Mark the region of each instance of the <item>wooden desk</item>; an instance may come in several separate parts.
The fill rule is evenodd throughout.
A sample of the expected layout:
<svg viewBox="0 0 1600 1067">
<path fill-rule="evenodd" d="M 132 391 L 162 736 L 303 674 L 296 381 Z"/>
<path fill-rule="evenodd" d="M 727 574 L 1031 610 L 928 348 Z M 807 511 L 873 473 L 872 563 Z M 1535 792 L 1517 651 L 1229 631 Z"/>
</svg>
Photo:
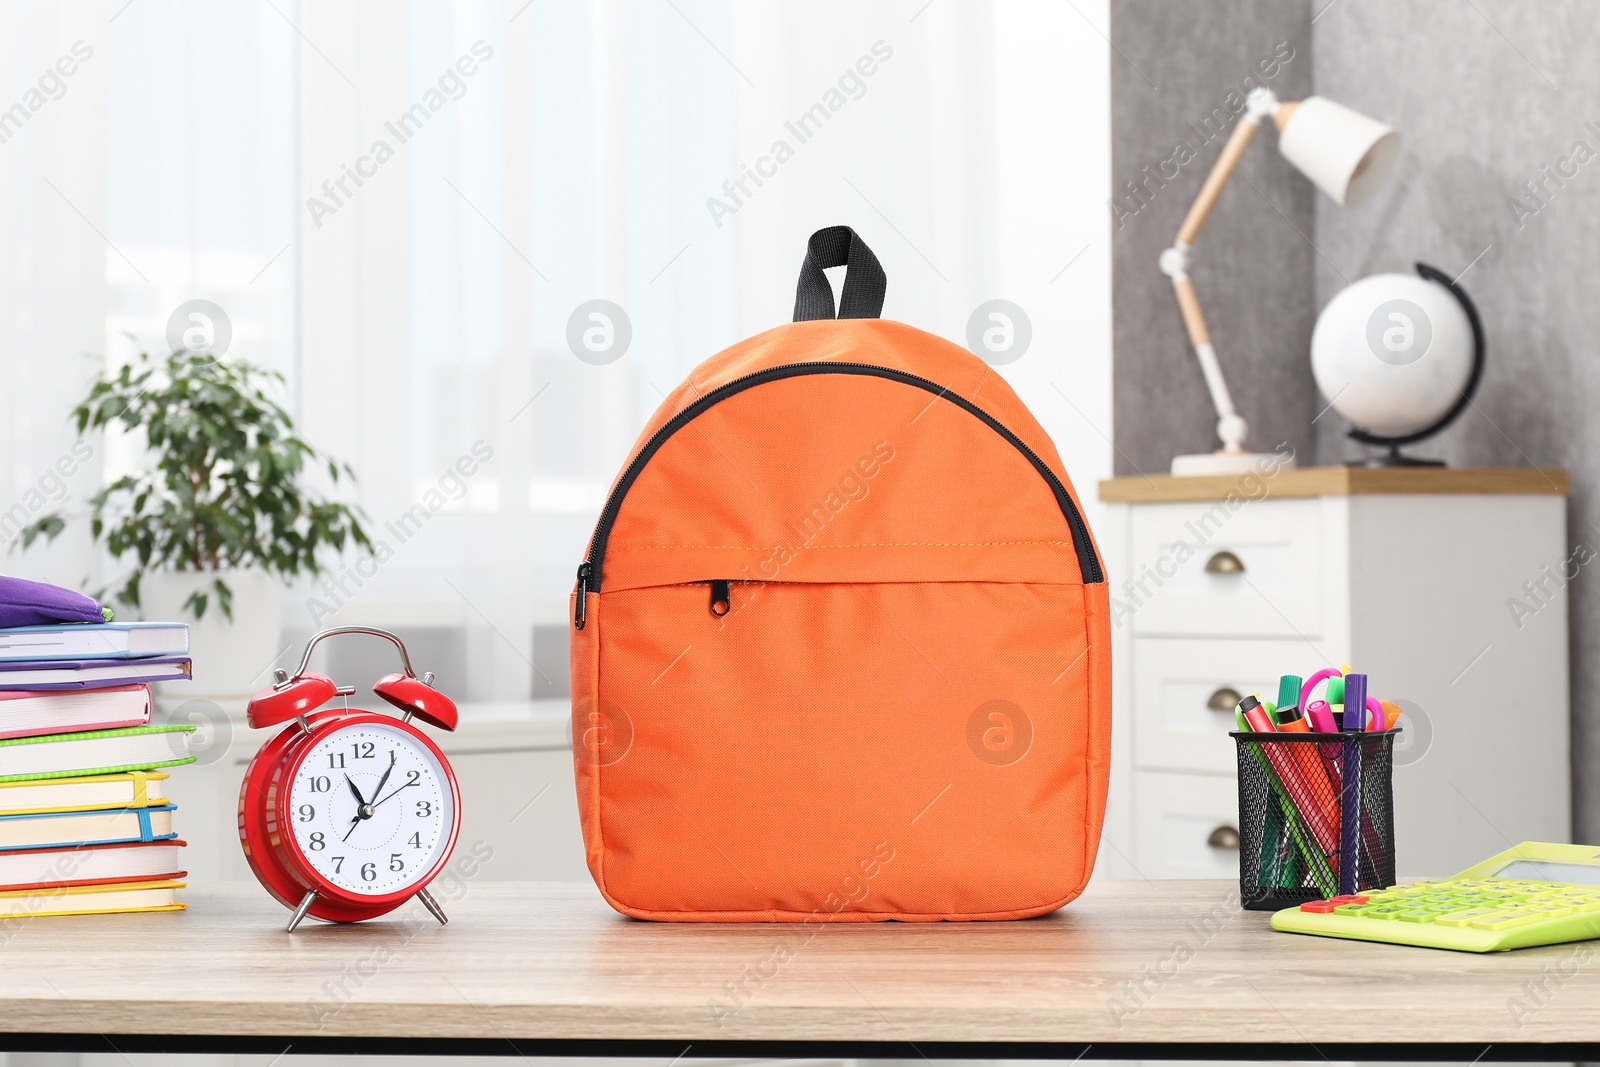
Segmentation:
<svg viewBox="0 0 1600 1067">
<path fill-rule="evenodd" d="M 441 929 L 414 905 L 398 920 L 282 933 L 285 913 L 252 884 L 191 886 L 187 913 L 30 920 L 4 928 L 0 961 L 0 1048 L 103 1051 L 337 1052 L 738 1056 L 1053 1057 L 1124 1057 L 1544 1059 L 1600 1059 L 1600 947 L 1591 943 L 1482 956 L 1274 934 L 1262 914 L 1237 911 L 1228 882 L 1104 882 L 1056 916 L 1018 923 L 831 925 L 808 934 L 799 926 L 645 924 L 618 917 L 585 884 L 435 883 L 453 922 Z"/>
</svg>

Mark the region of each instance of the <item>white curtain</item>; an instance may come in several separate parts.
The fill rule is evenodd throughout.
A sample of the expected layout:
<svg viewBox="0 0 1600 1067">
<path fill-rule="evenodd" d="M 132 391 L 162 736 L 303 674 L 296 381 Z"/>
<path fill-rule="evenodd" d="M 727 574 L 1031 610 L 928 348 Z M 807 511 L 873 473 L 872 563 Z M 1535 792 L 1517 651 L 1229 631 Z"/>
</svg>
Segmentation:
<svg viewBox="0 0 1600 1067">
<path fill-rule="evenodd" d="M 290 628 L 351 621 L 467 630 L 466 696 L 506 700 L 559 690 L 566 595 L 604 493 L 650 411 L 694 364 L 740 338 L 788 320 L 806 235 L 825 224 L 850 223 L 872 243 L 890 276 L 885 313 L 964 343 L 972 310 L 991 298 L 1019 304 L 1032 322 L 1029 353 L 1001 369 L 1053 435 L 1094 517 L 1094 481 L 1111 473 L 1107 2 L 736 3 L 731 0 L 465 0 L 455 3 L 115 0 L 108 4 L 8 6 L 0 42 L 0 92 L 16 94 L 82 38 L 95 54 L 0 150 L 5 294 L 0 316 L 0 507 L 19 500 L 74 440 L 64 416 L 95 366 L 161 342 L 167 314 L 186 298 L 212 298 L 231 314 L 235 353 L 286 372 L 292 409 L 316 446 L 354 465 L 380 558 L 338 560 L 327 584 L 303 583 L 290 593 Z M 632 335 L 622 358 L 592 366 L 568 347 L 569 318 L 594 299 L 622 307 Z M 70 583 L 108 568 L 80 534 L 0 563 L 4 569 Z M 69 487 L 81 499 L 103 477 L 100 449 Z"/>
</svg>

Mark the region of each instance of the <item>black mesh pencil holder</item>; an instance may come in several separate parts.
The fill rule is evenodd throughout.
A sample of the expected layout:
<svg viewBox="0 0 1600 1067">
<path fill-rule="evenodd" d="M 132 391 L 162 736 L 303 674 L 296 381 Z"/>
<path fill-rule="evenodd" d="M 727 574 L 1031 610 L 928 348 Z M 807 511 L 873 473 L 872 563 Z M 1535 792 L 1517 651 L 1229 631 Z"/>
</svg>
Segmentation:
<svg viewBox="0 0 1600 1067">
<path fill-rule="evenodd" d="M 1235 733 L 1238 769 L 1241 903 L 1245 909 L 1276 910 L 1316 899 L 1394 885 L 1395 874 L 1392 772 L 1395 731 L 1350 733 Z"/>
</svg>

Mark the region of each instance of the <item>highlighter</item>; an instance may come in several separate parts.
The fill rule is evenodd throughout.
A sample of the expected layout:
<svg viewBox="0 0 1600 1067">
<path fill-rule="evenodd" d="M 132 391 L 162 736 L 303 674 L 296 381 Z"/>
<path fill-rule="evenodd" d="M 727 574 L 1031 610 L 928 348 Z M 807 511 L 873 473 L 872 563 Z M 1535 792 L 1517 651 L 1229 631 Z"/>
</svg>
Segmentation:
<svg viewBox="0 0 1600 1067">
<path fill-rule="evenodd" d="M 1277 713 L 1277 727 L 1280 732 L 1309 732 L 1311 727 L 1298 708 L 1290 707 Z"/>
<path fill-rule="evenodd" d="M 1325 693 L 1325 699 L 1333 706 L 1338 706 L 1344 704 L 1346 680 L 1351 671 L 1351 664 L 1342 664 L 1339 672 L 1332 675 L 1329 680 Z"/>
<path fill-rule="evenodd" d="M 1245 696 L 1238 706 L 1244 715 L 1246 720 L 1255 732 L 1276 732 L 1276 728 L 1270 715 L 1261 705 L 1255 695 Z"/>
<path fill-rule="evenodd" d="M 1331 679 L 1341 678 L 1340 671 L 1332 667 L 1319 669 L 1303 682 L 1299 693 L 1298 706 L 1308 711 L 1312 701 L 1312 693 L 1319 682 L 1329 679 L 1329 688 L 1333 687 Z M 1315 717 L 1312 717 L 1312 725 L 1314 730 L 1320 728 Z M 1325 694 L 1324 701 L 1332 704 L 1332 699 Z"/>
<path fill-rule="evenodd" d="M 1384 729 L 1386 730 L 1394 728 L 1401 714 L 1401 709 L 1398 704 L 1387 700 L 1379 700 L 1380 705 L 1384 713 Z"/>
<path fill-rule="evenodd" d="M 1367 713 L 1367 675 L 1352 672 L 1343 679 L 1344 698 L 1344 710 L 1341 715 L 1342 731 L 1347 732 L 1356 732 L 1365 730 Z M 1330 690 L 1334 683 L 1330 682 Z"/>
<path fill-rule="evenodd" d="M 1283 714 L 1298 709 L 1302 680 L 1300 676 L 1286 674 L 1280 677 L 1278 696 L 1276 703 L 1280 719 Z"/>
<path fill-rule="evenodd" d="M 1312 702 L 1305 707 L 1305 715 L 1309 720 L 1314 731 L 1324 733 L 1338 733 L 1338 727 L 1327 702 L 1319 699 Z"/>
</svg>

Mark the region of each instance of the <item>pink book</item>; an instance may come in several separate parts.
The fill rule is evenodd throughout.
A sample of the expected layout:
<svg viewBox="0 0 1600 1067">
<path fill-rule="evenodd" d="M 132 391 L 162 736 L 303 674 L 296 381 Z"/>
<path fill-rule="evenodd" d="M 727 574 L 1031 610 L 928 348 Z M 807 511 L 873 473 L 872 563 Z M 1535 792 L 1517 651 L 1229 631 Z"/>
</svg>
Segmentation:
<svg viewBox="0 0 1600 1067">
<path fill-rule="evenodd" d="M 0 739 L 4 739 L 147 725 L 151 720 L 152 702 L 150 687 L 141 683 L 103 688 L 32 692 L 28 691 L 0 691 Z"/>
</svg>

